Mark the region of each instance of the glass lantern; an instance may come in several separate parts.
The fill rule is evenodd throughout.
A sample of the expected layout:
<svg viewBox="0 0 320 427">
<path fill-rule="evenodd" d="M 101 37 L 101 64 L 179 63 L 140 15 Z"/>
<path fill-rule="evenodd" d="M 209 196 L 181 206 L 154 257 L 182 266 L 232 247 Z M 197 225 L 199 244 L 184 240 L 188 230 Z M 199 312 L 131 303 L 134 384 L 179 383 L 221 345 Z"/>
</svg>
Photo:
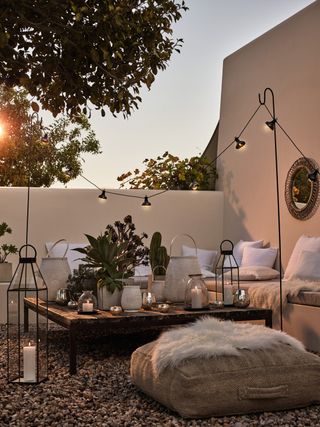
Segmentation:
<svg viewBox="0 0 320 427">
<path fill-rule="evenodd" d="M 47 379 L 48 375 L 48 344 L 47 340 L 48 330 L 48 319 L 47 315 L 48 307 L 48 292 L 47 287 L 36 261 L 37 250 L 31 245 L 23 245 L 19 251 L 19 263 L 15 271 L 7 291 L 7 378 L 9 383 L 37 384 Z M 27 254 L 30 250 L 33 252 L 31 257 Z M 29 313 L 28 306 L 32 311 L 29 318 Z M 26 256 L 21 256 L 23 251 Z"/>
<path fill-rule="evenodd" d="M 78 313 L 81 314 L 91 314 L 96 312 L 97 310 L 97 299 L 94 294 L 92 290 L 85 290 L 79 298 L 78 303 Z"/>
<path fill-rule="evenodd" d="M 222 307 L 226 305 L 233 305 L 233 290 L 235 286 L 239 291 L 239 267 L 235 258 L 234 257 L 233 252 L 234 244 L 229 240 L 223 240 L 220 245 L 220 253 L 217 264 L 215 269 L 216 291 L 216 299 L 213 304 L 214 306 L 218 307 Z"/>
<path fill-rule="evenodd" d="M 194 275 L 189 275 L 190 279 L 189 279 L 186 287 L 185 298 L 185 310 L 198 310 L 207 309 L 209 305 L 208 291 L 201 274 L 192 274 Z"/>
</svg>

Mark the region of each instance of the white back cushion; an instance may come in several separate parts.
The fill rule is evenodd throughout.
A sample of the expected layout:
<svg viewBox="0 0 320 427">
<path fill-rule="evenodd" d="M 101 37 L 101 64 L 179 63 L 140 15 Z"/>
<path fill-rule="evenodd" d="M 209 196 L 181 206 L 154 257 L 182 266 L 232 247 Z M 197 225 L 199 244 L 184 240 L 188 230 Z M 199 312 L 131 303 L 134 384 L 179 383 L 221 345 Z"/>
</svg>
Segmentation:
<svg viewBox="0 0 320 427">
<path fill-rule="evenodd" d="M 313 281 L 320 281 L 320 252 L 302 251 L 300 254 L 298 261 L 296 265 L 293 273 L 290 277 L 290 279 L 297 279 Z"/>
<path fill-rule="evenodd" d="M 302 251 L 316 252 L 320 252 L 320 237 L 309 237 L 303 234 L 296 243 L 289 260 L 284 276 L 285 279 L 289 279 L 295 275 L 297 264 L 300 257 Z"/>
<path fill-rule="evenodd" d="M 244 248 L 242 261 L 241 266 L 243 267 L 260 266 L 272 268 L 274 265 L 277 255 L 278 250 L 275 248 L 257 248 L 248 246 Z"/>
<path fill-rule="evenodd" d="M 205 270 L 210 271 L 212 272 L 213 268 L 214 268 L 217 256 L 217 251 L 215 250 L 197 249 L 197 251 L 196 250 L 195 248 L 182 245 L 182 256 L 195 256 L 197 254 L 198 259 L 199 263 L 201 269 Z"/>
<path fill-rule="evenodd" d="M 244 248 L 247 247 L 262 248 L 263 244 L 263 240 L 251 241 L 245 241 L 241 240 L 234 246 L 233 253 L 234 257 L 239 267 L 240 266 L 241 266 Z"/>
</svg>

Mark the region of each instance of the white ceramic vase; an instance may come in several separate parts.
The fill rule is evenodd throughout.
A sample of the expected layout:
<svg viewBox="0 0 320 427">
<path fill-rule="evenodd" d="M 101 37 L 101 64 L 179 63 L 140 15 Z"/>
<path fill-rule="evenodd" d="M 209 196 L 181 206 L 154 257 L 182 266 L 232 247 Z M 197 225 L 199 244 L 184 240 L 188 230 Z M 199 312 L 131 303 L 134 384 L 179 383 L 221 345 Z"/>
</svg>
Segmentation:
<svg viewBox="0 0 320 427">
<path fill-rule="evenodd" d="M 12 278 L 12 263 L 4 262 L 5 263 L 0 263 L 0 282 L 10 282 Z"/>
<path fill-rule="evenodd" d="M 142 304 L 142 298 L 141 291 L 139 286 L 131 285 L 126 285 L 128 286 L 124 286 L 122 293 L 121 301 L 121 305 L 124 311 L 137 311 L 141 308 Z"/>
<path fill-rule="evenodd" d="M 111 305 L 112 306 L 120 306 L 121 296 L 122 292 L 117 289 L 112 293 L 107 290 L 106 287 L 98 287 L 97 291 L 98 301 L 98 308 L 101 310 L 110 310 Z"/>
</svg>

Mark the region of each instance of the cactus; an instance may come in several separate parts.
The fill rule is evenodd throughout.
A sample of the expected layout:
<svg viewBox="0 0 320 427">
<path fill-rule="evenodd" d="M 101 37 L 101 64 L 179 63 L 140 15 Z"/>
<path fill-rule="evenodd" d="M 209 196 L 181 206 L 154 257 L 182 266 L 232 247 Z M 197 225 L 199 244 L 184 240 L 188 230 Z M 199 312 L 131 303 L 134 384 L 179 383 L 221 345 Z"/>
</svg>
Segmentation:
<svg viewBox="0 0 320 427">
<path fill-rule="evenodd" d="M 166 248 L 163 246 L 161 246 L 161 241 L 162 237 L 160 232 L 155 232 L 152 237 L 150 246 L 150 250 L 149 255 L 151 267 L 154 275 L 163 275 L 168 265 L 170 257 L 168 256 Z M 165 267 L 163 268 L 154 268 L 158 266 Z"/>
</svg>

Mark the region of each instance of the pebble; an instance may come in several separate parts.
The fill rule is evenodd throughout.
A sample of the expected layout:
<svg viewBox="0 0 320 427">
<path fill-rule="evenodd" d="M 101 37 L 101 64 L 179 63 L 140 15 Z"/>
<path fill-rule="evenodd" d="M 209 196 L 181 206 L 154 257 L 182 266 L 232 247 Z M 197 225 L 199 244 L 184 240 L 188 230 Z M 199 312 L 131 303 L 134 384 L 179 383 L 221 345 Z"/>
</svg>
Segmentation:
<svg viewBox="0 0 320 427">
<path fill-rule="evenodd" d="M 137 347 L 155 338 L 143 335 L 130 335 L 125 338 L 113 337 L 91 343 L 83 342 L 79 343 L 78 360 L 78 375 L 70 376 L 68 372 L 68 335 L 66 331 L 54 325 L 50 325 L 49 338 L 49 380 L 40 384 L 32 386 L 22 386 L 6 383 L 6 333 L 4 325 L 0 325 L 0 426 L 21 427 L 86 427 L 90 426 L 95 427 L 253 427 L 257 426 L 286 427 L 320 427 L 320 405 L 290 411 L 215 418 L 200 420 L 186 420 L 173 413 L 136 389 L 131 383 L 129 373 L 131 352 Z"/>
</svg>

